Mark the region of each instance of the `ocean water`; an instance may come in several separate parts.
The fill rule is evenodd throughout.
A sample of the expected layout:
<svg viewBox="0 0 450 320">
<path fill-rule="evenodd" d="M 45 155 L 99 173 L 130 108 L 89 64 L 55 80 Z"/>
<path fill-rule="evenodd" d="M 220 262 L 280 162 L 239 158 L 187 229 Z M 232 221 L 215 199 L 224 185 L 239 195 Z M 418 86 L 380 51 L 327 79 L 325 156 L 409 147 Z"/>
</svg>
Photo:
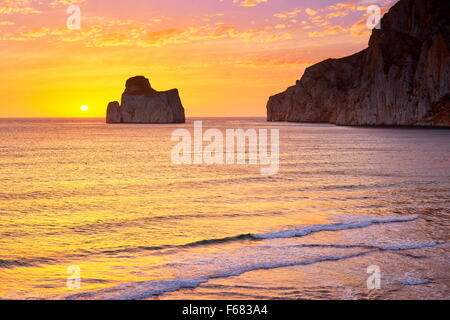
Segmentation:
<svg viewBox="0 0 450 320">
<path fill-rule="evenodd" d="M 174 129 L 193 127 L 192 118 L 184 125 L 106 125 L 103 119 L 0 119 L 0 299 L 450 299 L 450 130 L 337 127 L 325 124 L 268 123 L 258 118 L 224 119 L 202 119 L 204 128 L 232 129 L 263 128 L 280 129 L 280 172 L 272 176 L 262 176 L 258 165 L 176 165 L 171 162 L 171 150 L 175 143 L 169 140 Z M 374 267 L 379 270 L 380 288 L 368 288 L 372 273 Z M 73 270 L 80 270 L 80 286 L 73 287 Z"/>
</svg>

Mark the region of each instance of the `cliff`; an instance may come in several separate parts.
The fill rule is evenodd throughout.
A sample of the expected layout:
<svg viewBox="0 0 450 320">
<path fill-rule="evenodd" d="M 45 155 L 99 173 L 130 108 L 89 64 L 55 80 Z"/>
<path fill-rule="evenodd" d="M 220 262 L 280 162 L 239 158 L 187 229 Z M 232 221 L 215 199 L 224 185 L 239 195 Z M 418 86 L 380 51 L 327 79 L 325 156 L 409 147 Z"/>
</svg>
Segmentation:
<svg viewBox="0 0 450 320">
<path fill-rule="evenodd" d="M 152 88 L 148 79 L 142 76 L 137 76 L 127 80 L 126 87 L 121 99 L 121 105 L 116 101 L 109 103 L 107 110 L 106 123 L 185 123 L 185 113 L 177 89 L 161 92 L 157 91 Z"/>
<path fill-rule="evenodd" d="M 267 106 L 267 121 L 318 122 L 327 122 L 342 125 L 378 125 L 450 127 L 450 42 L 449 33 L 450 1 L 434 0 L 401 0 L 381 19 L 381 29 L 374 29 L 370 39 L 368 48 L 351 56 L 339 59 L 329 59 L 307 68 L 301 80 L 284 92 L 270 97 Z"/>
</svg>

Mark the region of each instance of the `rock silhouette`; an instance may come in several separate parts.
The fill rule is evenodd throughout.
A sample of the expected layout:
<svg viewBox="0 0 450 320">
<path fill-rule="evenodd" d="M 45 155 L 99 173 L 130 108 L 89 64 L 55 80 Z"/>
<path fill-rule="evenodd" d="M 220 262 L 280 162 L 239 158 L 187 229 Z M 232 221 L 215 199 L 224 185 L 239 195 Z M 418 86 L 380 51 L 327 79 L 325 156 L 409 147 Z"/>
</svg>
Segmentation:
<svg viewBox="0 0 450 320">
<path fill-rule="evenodd" d="M 157 91 L 152 88 L 148 79 L 143 76 L 137 76 L 127 80 L 125 90 L 122 95 L 121 104 L 116 101 L 109 103 L 107 110 L 106 123 L 113 123 L 185 123 L 185 113 L 177 89 L 173 89 L 168 91 Z"/>
<path fill-rule="evenodd" d="M 450 127 L 450 42 L 449 33 L 450 1 L 434 0 L 401 0 L 381 19 L 381 29 L 374 29 L 370 39 L 368 48 L 351 56 L 339 59 L 329 59 L 307 68 L 301 80 L 284 92 L 270 97 L 267 106 L 267 121 L 318 122 L 327 122 L 342 125 L 421 126 Z"/>
</svg>

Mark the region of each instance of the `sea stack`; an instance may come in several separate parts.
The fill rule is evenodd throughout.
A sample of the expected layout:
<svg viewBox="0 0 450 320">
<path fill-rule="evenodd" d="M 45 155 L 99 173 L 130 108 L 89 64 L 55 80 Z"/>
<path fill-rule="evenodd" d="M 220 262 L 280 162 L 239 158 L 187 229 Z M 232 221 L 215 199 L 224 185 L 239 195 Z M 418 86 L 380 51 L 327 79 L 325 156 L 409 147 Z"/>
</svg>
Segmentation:
<svg viewBox="0 0 450 320">
<path fill-rule="evenodd" d="M 342 125 L 381 126 L 415 126 L 450 127 L 450 40 L 449 33 L 450 1 L 434 0 L 399 0 L 381 20 L 381 29 L 373 29 L 368 48 L 351 56 L 339 59 L 329 59 L 307 68 L 301 80 L 284 92 L 270 97 L 267 106 L 267 121 L 316 122 L 324 122 Z"/>
<path fill-rule="evenodd" d="M 173 123 L 185 123 L 185 112 L 180 99 L 179 94 L 177 89 L 173 89 L 168 91 L 157 91 L 152 88 L 148 79 L 143 76 L 137 76 L 131 78 L 126 81 L 126 87 L 121 99 L 121 105 L 116 101 L 109 103 L 107 110 L 106 123 L 146 123 L 150 124 Z"/>
</svg>

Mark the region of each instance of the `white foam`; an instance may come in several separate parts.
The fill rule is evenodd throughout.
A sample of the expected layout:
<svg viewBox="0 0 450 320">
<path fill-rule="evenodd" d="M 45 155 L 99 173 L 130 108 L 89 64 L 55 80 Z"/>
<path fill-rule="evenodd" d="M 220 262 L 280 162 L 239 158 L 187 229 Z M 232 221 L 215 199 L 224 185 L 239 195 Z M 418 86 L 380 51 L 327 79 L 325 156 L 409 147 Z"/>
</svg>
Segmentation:
<svg viewBox="0 0 450 320">
<path fill-rule="evenodd" d="M 238 276 L 244 273 L 257 270 L 270 269 L 303 265 L 308 265 L 328 261 L 334 261 L 356 257 L 370 253 L 372 251 L 364 251 L 351 254 L 336 256 L 328 256 L 307 260 L 299 260 L 280 263 L 276 262 L 270 263 L 263 263 L 246 267 L 238 267 L 227 271 L 214 273 L 204 277 L 157 280 L 122 285 L 93 292 L 81 293 L 65 297 L 66 300 L 89 299 L 114 300 L 132 300 L 143 299 L 169 292 L 177 291 L 183 288 L 194 288 L 203 283 L 207 282 L 211 279 Z"/>
<path fill-rule="evenodd" d="M 408 250 L 424 248 L 429 247 L 434 247 L 438 245 L 438 243 L 434 242 L 432 242 L 421 244 L 401 245 L 397 245 L 389 246 L 379 247 L 379 249 L 384 250 Z"/>
<path fill-rule="evenodd" d="M 425 280 L 421 280 L 417 279 L 415 280 L 406 280 L 402 282 L 402 284 L 410 286 L 420 285 L 425 284 L 427 284 L 431 281 Z"/>
<path fill-rule="evenodd" d="M 369 227 L 369 226 L 378 224 L 395 223 L 414 221 L 420 217 L 420 215 L 413 215 L 415 216 L 401 217 L 394 217 L 379 219 L 371 219 L 362 221 L 358 221 L 345 223 L 337 223 L 317 225 L 296 229 L 272 232 L 268 233 L 260 234 L 252 234 L 252 236 L 258 239 L 265 239 L 288 238 L 295 237 L 304 236 L 308 235 L 312 233 L 324 231 L 337 231 L 353 229 Z"/>
<path fill-rule="evenodd" d="M 211 279 L 238 276 L 244 273 L 257 270 L 278 268 L 313 264 L 328 261 L 335 261 L 357 257 L 373 253 L 374 249 L 385 250 L 401 250 L 416 249 L 437 246 L 436 242 L 414 244 L 398 244 L 378 247 L 358 244 L 309 244 L 290 246 L 284 245 L 280 246 L 274 243 L 269 243 L 262 246 L 248 247 L 241 249 L 235 249 L 243 252 L 220 252 L 204 255 L 193 260 L 190 254 L 186 252 L 186 259 L 177 264 L 181 273 L 179 278 L 154 280 L 127 284 L 92 292 L 81 293 L 65 297 L 65 299 L 111 299 L 126 300 L 143 299 L 186 288 L 195 288 Z M 315 232 L 326 231 L 337 231 L 351 229 L 362 228 L 377 224 L 404 222 L 412 221 L 418 219 L 419 215 L 404 217 L 375 218 L 358 221 L 311 226 L 303 228 L 260 234 L 253 234 L 252 237 L 263 239 L 288 238 L 307 235 Z M 329 252 L 317 251 L 308 251 L 305 256 L 305 251 L 289 251 L 308 246 L 313 247 L 324 247 Z M 354 250 L 349 252 L 338 254 L 332 249 Z M 195 271 L 189 275 L 185 270 Z"/>
<path fill-rule="evenodd" d="M 67 300 L 90 299 L 113 300 L 134 300 L 147 298 L 152 296 L 156 296 L 164 293 L 176 291 L 185 288 L 194 288 L 203 283 L 208 281 L 208 278 L 182 278 L 180 279 L 169 279 L 135 283 L 122 285 L 93 292 L 79 293 L 64 298 Z"/>
</svg>

